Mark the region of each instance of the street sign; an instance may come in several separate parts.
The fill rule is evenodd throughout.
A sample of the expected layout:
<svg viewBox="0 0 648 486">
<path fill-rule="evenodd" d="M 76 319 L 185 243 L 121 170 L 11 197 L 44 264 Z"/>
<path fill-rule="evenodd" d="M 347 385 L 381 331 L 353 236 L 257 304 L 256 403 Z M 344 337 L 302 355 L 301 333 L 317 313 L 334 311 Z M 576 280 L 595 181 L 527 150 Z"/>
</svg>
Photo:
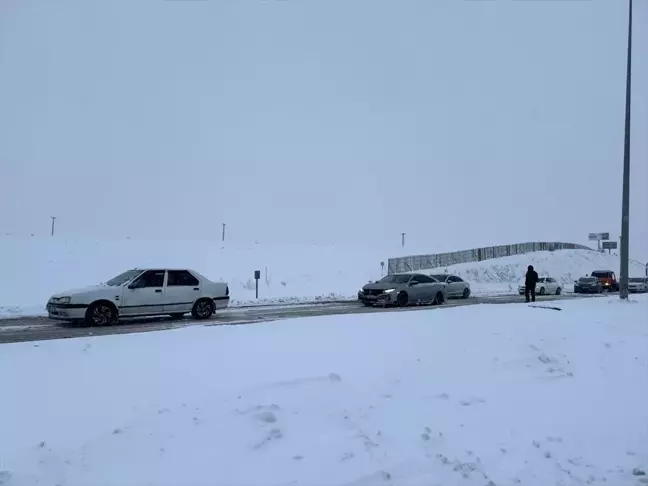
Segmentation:
<svg viewBox="0 0 648 486">
<path fill-rule="evenodd" d="M 617 247 L 618 243 L 615 241 L 603 241 L 602 244 L 602 249 L 606 249 L 610 250 L 613 249 L 617 249 Z"/>
<path fill-rule="evenodd" d="M 609 240 L 609 232 L 607 233 L 589 233 L 588 238 L 589 240 L 594 241 L 602 241 Z"/>
<path fill-rule="evenodd" d="M 255 281 L 256 299 L 258 299 L 259 281 L 261 274 L 260 270 L 255 270 L 254 275 Z"/>
</svg>

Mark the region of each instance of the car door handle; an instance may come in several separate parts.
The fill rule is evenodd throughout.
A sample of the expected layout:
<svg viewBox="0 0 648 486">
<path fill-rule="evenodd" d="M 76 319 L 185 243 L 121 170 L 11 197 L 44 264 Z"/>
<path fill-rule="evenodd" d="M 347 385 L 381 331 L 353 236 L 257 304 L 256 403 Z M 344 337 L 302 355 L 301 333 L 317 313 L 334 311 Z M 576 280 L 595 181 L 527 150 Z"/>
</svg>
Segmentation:
<svg viewBox="0 0 648 486">
<path fill-rule="evenodd" d="M 156 293 L 160 293 L 163 291 L 160 289 L 156 289 L 155 291 Z"/>
</svg>

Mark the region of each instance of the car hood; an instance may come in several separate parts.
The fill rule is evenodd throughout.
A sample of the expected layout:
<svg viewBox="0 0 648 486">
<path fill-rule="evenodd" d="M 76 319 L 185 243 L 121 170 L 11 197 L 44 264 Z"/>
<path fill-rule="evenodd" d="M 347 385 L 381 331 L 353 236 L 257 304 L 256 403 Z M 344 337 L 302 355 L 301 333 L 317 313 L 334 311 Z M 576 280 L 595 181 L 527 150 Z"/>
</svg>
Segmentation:
<svg viewBox="0 0 648 486">
<path fill-rule="evenodd" d="M 372 284 L 367 284 L 363 286 L 363 290 L 385 290 L 400 287 L 404 285 L 405 284 L 389 283 L 370 283 Z"/>
<path fill-rule="evenodd" d="M 55 294 L 51 296 L 55 298 L 66 297 L 71 297 L 75 295 L 83 294 L 99 290 L 108 288 L 110 286 L 103 284 L 96 285 L 91 285 L 86 287 L 67 290 Z"/>
</svg>

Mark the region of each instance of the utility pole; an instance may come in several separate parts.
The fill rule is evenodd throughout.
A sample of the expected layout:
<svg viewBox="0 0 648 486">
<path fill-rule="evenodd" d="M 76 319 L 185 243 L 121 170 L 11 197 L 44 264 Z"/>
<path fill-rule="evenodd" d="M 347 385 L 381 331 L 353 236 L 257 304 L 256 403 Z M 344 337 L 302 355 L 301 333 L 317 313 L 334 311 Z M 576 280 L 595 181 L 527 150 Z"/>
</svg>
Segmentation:
<svg viewBox="0 0 648 486">
<path fill-rule="evenodd" d="M 402 247 L 406 246 L 405 245 L 405 234 L 407 234 L 403 232 L 402 234 L 401 232 L 402 240 Z"/>
<path fill-rule="evenodd" d="M 226 241 L 225 240 L 226 223 L 225 225 L 225 223 L 222 223 L 222 242 Z"/>
<path fill-rule="evenodd" d="M 629 216 L 630 194 L 630 131 L 631 109 L 631 72 L 632 50 L 632 0 L 629 0 L 628 29 L 627 54 L 626 91 L 625 114 L 624 160 L 623 163 L 623 184 L 622 207 L 621 243 L 620 254 L 621 263 L 620 272 L 620 289 L 619 293 L 620 299 L 624 300 L 628 299 L 629 256 Z"/>
<path fill-rule="evenodd" d="M 51 236 L 54 236 L 55 230 L 55 220 L 58 218 L 54 216 L 51 216 L 52 223 L 51 226 Z"/>
</svg>

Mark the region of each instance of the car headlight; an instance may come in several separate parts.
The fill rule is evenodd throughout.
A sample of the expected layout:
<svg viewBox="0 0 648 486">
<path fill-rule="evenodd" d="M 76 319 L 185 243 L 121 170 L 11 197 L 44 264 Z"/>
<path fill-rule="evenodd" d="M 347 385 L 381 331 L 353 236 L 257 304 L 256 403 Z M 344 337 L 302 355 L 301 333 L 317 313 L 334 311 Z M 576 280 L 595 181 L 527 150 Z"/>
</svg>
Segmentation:
<svg viewBox="0 0 648 486">
<path fill-rule="evenodd" d="M 54 297 L 50 299 L 50 302 L 56 304 L 69 304 L 71 299 L 70 297 L 60 297 L 56 298 Z"/>
<path fill-rule="evenodd" d="M 389 293 L 394 291 L 395 289 L 393 288 L 391 289 L 387 289 L 382 292 L 386 293 Z"/>
</svg>

